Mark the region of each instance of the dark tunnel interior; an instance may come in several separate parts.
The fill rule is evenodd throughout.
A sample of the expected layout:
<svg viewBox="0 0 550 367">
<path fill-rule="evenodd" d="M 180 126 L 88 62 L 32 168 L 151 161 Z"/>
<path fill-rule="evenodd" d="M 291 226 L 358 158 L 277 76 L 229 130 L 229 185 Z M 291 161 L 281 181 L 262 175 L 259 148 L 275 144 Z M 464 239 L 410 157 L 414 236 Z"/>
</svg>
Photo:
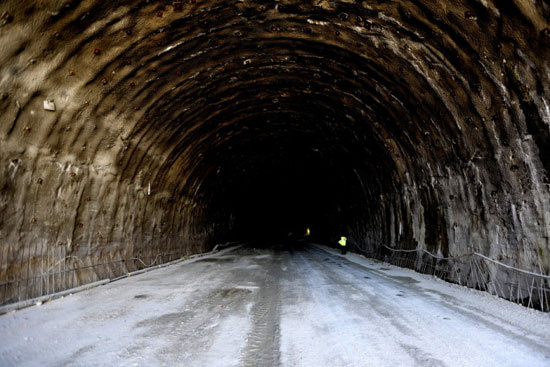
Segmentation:
<svg viewBox="0 0 550 367">
<path fill-rule="evenodd" d="M 366 211 L 367 191 L 357 170 L 366 169 L 358 157 L 364 157 L 367 152 L 362 152 L 358 143 L 348 140 L 344 142 L 328 137 L 326 141 L 319 141 L 318 132 L 314 130 L 307 133 L 289 132 L 282 136 L 261 138 L 255 137 L 254 141 L 236 142 L 236 146 L 220 155 L 214 154 L 213 162 L 205 161 L 209 167 L 217 167 L 205 180 L 202 189 L 205 194 L 204 199 L 214 216 L 219 215 L 220 221 L 230 217 L 234 224 L 232 236 L 242 240 L 274 240 L 304 236 L 307 227 L 317 240 L 325 241 L 336 232 L 345 230 L 346 218 L 363 216 Z M 380 177 L 386 173 L 372 173 Z"/>
<path fill-rule="evenodd" d="M 71 269 L 63 289 L 136 270 L 135 258 L 148 265 L 211 250 L 217 244 L 233 241 L 259 242 L 299 238 L 310 228 L 310 240 L 335 246 L 339 236 L 348 235 L 350 249 L 375 257 L 384 256 L 389 249 L 425 250 L 442 257 L 459 256 L 473 250 L 518 268 L 550 272 L 550 155 L 550 5 L 545 1 L 333 1 L 92 1 L 18 2 L 10 0 L 1 3 L 0 39 L 5 46 L 0 59 L 0 160 L 0 243 L 0 292 L 2 304 L 36 296 L 43 254 L 50 254 Z M 498 270 L 486 272 L 489 278 L 511 279 L 516 275 Z M 449 269 L 463 266 L 445 263 Z"/>
<path fill-rule="evenodd" d="M 206 119 L 207 126 L 222 126 L 214 135 L 201 142 L 204 150 L 198 172 L 208 172 L 200 186 L 198 195 L 214 217 L 218 213 L 221 222 L 230 217 L 234 225 L 231 235 L 237 238 L 274 239 L 305 231 L 306 226 L 314 228 L 317 238 L 327 240 L 337 232 L 346 230 L 346 224 L 352 218 L 362 217 L 374 192 L 380 192 L 380 181 L 390 182 L 393 165 L 382 143 L 370 126 L 358 123 L 369 113 L 359 107 L 363 104 L 377 104 L 371 95 L 357 96 L 346 91 L 365 87 L 372 89 L 369 70 L 365 70 L 363 81 L 358 73 L 364 66 L 361 59 L 352 53 L 336 48 L 325 49 L 309 42 L 276 40 L 275 42 L 252 42 L 229 53 L 251 53 L 261 58 L 271 54 L 277 57 L 239 71 L 238 84 L 208 97 L 208 104 L 214 104 L 224 112 L 216 111 L 216 117 Z M 391 118 L 390 112 L 380 105 L 370 118 Z M 369 178 L 365 186 L 359 172 Z M 242 64 L 253 63 L 248 58 Z M 320 58 L 329 56 L 329 62 Z"/>
</svg>

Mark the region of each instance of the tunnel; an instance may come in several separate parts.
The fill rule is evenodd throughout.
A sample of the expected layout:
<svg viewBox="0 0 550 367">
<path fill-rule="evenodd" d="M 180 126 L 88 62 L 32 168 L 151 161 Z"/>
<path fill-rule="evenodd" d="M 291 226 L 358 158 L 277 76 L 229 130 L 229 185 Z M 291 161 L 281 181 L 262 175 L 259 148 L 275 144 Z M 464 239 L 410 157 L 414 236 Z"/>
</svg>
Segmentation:
<svg viewBox="0 0 550 367">
<path fill-rule="evenodd" d="M 22 1 L 6 0 L 0 6 L 0 303 L 7 304 L 53 293 L 211 250 L 217 245 L 237 241 L 253 244 L 305 240 L 337 247 L 340 236 L 348 236 L 348 250 L 379 259 L 393 258 L 401 251 L 414 257 L 405 265 L 424 272 L 428 263 L 448 280 L 517 300 L 520 289 L 531 282 L 530 274 L 541 275 L 536 301 L 541 309 L 550 270 L 550 5 L 546 0 L 370 1 L 339 0 L 220 1 L 202 0 L 168 1 Z M 488 258 L 476 281 L 462 278 L 473 271 L 472 262 L 455 260 L 473 252 Z M 515 284 L 500 294 L 493 284 Z"/>
</svg>

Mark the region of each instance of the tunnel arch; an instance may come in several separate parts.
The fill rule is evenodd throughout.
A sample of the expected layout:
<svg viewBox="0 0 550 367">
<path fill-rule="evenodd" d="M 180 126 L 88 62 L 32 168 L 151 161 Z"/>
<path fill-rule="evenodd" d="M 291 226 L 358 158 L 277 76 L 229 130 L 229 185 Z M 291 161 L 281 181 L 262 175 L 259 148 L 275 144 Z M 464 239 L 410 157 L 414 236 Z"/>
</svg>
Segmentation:
<svg viewBox="0 0 550 367">
<path fill-rule="evenodd" d="M 549 4 L 545 1 L 367 1 L 189 1 L 121 1 L 114 3 L 90 1 L 2 2 L 0 36 L 4 49 L 0 56 L 1 128 L 0 222 L 2 303 L 13 302 L 43 293 L 44 268 L 65 276 L 53 291 L 125 273 L 140 267 L 211 249 L 216 243 L 248 237 L 315 228 L 316 240 L 331 243 L 344 232 L 357 250 L 379 257 L 384 248 L 423 249 L 442 256 L 456 256 L 473 250 L 518 268 L 550 273 L 549 241 L 550 60 Z M 491 272 L 490 277 L 512 277 L 502 269 Z"/>
</svg>

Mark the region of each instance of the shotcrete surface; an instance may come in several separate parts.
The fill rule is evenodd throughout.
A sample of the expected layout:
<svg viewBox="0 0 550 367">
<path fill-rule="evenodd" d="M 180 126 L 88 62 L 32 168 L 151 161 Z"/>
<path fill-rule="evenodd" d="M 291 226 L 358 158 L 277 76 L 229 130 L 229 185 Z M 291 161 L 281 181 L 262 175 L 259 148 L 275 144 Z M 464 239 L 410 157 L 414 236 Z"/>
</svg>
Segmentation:
<svg viewBox="0 0 550 367">
<path fill-rule="evenodd" d="M 295 245 L 271 249 L 241 248 L 160 269 L 9 314 L 0 317 L 0 366 L 62 365 L 67 366 L 115 365 L 120 366 L 154 365 L 217 366 L 369 366 L 550 366 L 550 316 L 500 299 L 487 294 L 440 281 L 436 279 L 352 254 L 341 256 L 333 250 L 324 247 Z"/>
</svg>

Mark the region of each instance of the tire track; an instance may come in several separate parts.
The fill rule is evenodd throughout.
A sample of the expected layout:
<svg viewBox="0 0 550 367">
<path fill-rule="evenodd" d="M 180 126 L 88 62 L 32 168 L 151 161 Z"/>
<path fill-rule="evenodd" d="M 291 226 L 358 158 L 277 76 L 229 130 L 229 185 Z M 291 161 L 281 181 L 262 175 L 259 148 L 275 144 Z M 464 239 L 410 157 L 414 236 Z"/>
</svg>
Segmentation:
<svg viewBox="0 0 550 367">
<path fill-rule="evenodd" d="M 270 262 L 264 265 L 266 270 L 264 277 L 258 281 L 260 289 L 257 296 L 257 303 L 253 306 L 252 313 L 252 327 L 247 339 L 247 345 L 245 349 L 245 354 L 242 359 L 242 365 L 246 367 L 253 366 L 280 366 L 280 328 L 281 306 L 281 286 L 280 282 L 281 274 L 281 255 L 276 252 Z"/>
</svg>

